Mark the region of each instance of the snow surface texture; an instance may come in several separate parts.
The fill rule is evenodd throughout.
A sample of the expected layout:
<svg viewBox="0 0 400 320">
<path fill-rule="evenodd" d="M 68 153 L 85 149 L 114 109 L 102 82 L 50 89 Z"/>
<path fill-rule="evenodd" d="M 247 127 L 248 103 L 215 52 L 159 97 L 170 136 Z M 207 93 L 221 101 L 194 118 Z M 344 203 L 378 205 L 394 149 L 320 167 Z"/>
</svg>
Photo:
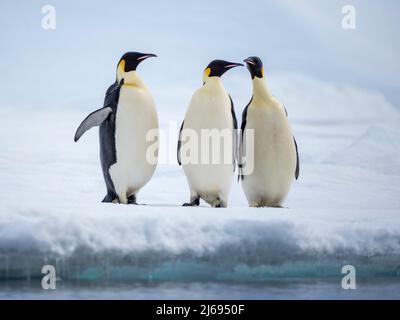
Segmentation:
<svg viewBox="0 0 400 320">
<path fill-rule="evenodd" d="M 10 279 L 40 277 L 43 264 L 54 264 L 60 277 L 66 279 L 103 279 L 176 281 L 196 280 L 261 281 L 274 278 L 297 277 L 340 277 L 343 264 L 355 265 L 358 276 L 398 276 L 400 272 L 400 133 L 398 112 L 381 94 L 349 86 L 337 86 L 301 76 L 277 74 L 271 76 L 273 93 L 284 102 L 288 110 L 300 151 L 301 166 L 300 179 L 295 182 L 287 200 L 285 209 L 249 209 L 239 183 L 234 186 L 227 209 L 213 209 L 204 204 L 198 208 L 184 208 L 180 206 L 189 196 L 183 170 L 176 164 L 161 163 L 150 183 L 139 193 L 138 201 L 147 206 L 130 206 L 99 203 L 106 193 L 98 157 L 98 130 L 89 131 L 76 145 L 72 136 L 80 122 L 93 109 L 45 110 L 26 109 L 22 112 L 8 107 L 0 108 L 1 123 L 0 128 L 0 279 Z M 170 121 L 180 124 L 187 105 L 168 106 L 156 100 L 162 127 L 166 129 Z M 240 102 L 235 111 L 240 115 L 248 96 L 240 96 L 240 85 L 249 79 L 242 77 L 231 90 Z M 169 152 L 175 160 L 175 140 L 173 135 L 173 150 L 163 146 L 162 152 Z"/>
</svg>

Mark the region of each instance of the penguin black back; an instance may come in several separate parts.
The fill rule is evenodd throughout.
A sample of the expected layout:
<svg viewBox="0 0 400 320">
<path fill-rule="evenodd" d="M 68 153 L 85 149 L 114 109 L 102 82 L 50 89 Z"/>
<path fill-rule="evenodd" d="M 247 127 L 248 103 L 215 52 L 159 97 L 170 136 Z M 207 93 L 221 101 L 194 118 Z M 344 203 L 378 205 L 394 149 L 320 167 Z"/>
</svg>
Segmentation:
<svg viewBox="0 0 400 320">
<path fill-rule="evenodd" d="M 109 167 L 116 162 L 115 133 L 115 120 L 118 102 L 119 100 L 120 89 L 123 84 L 123 80 L 121 80 L 120 83 L 116 82 L 109 87 L 106 93 L 104 101 L 104 107 L 110 107 L 113 111 L 111 115 L 100 125 L 99 131 L 100 153 L 100 160 L 105 181 L 107 189 L 107 194 L 103 200 L 103 202 L 111 202 L 117 198 L 115 190 L 109 171 Z"/>
</svg>

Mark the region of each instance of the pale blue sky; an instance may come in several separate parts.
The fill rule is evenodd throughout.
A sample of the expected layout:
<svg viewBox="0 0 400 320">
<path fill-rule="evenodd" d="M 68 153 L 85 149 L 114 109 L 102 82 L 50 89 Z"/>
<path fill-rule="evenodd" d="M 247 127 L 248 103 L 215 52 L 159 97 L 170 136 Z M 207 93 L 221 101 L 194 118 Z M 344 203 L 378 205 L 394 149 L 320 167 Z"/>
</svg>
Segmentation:
<svg viewBox="0 0 400 320">
<path fill-rule="evenodd" d="M 208 62 L 215 57 L 239 62 L 249 55 L 259 55 L 264 61 L 267 73 L 297 73 L 331 83 L 344 83 L 381 92 L 393 105 L 400 106 L 400 68 L 400 44 L 398 40 L 399 24 L 397 14 L 400 8 L 399 1 L 350 1 L 357 8 L 357 30 L 345 31 L 341 28 L 341 7 L 349 1 L 287 0 L 279 1 L 195 1 L 21 1 L 2 0 L 0 14 L 0 38 L 2 44 L 0 54 L 1 90 L 0 107 L 12 106 L 23 107 L 78 107 L 87 106 L 88 110 L 101 103 L 105 89 L 114 79 L 115 66 L 120 56 L 126 51 L 140 51 L 156 53 L 159 57 L 148 61 L 140 67 L 140 72 L 154 92 L 160 95 L 182 95 L 181 101 L 187 101 L 193 90 L 201 84 L 201 73 Z M 46 4 L 55 5 L 57 17 L 57 30 L 45 32 L 41 27 L 41 7 Z M 237 69 L 224 79 L 228 82 L 247 71 Z"/>
</svg>

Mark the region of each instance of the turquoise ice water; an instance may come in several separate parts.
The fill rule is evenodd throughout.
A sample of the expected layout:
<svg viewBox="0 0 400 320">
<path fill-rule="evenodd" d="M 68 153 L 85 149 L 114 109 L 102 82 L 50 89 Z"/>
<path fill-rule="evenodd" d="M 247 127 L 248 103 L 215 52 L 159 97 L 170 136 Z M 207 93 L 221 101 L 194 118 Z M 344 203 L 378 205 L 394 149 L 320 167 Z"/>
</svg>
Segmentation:
<svg viewBox="0 0 400 320">
<path fill-rule="evenodd" d="M 42 290 L 39 280 L 30 282 L 0 282 L 0 299 L 198 299 L 202 300 L 213 299 L 400 299 L 400 278 L 388 278 L 383 279 L 363 280 L 358 282 L 356 290 L 346 290 L 342 289 L 340 282 L 332 280 L 303 280 L 295 279 L 283 281 L 272 281 L 261 283 L 241 283 L 211 282 L 163 283 L 140 282 L 128 283 L 106 283 L 76 282 L 58 282 L 56 290 Z"/>
</svg>

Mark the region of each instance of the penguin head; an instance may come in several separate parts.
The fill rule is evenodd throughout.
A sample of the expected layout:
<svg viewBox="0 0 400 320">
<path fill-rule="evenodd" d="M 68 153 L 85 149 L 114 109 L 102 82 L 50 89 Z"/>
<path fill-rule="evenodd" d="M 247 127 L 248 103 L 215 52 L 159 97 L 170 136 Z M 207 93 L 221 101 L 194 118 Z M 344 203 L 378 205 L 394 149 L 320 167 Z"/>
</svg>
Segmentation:
<svg viewBox="0 0 400 320">
<path fill-rule="evenodd" d="M 255 77 L 262 78 L 264 77 L 264 71 L 263 64 L 260 58 L 255 56 L 251 56 L 244 60 L 249 71 L 253 80 Z"/>
<path fill-rule="evenodd" d="M 204 71 L 203 76 L 203 83 L 205 83 L 208 78 L 213 77 L 220 77 L 227 71 L 235 67 L 239 66 L 243 66 L 243 64 L 239 63 L 230 62 L 222 60 L 212 60 L 208 65 Z"/>
<path fill-rule="evenodd" d="M 137 67 L 140 63 L 148 58 L 153 57 L 158 57 L 154 54 L 135 52 L 126 52 L 121 58 L 118 63 L 117 68 L 117 80 L 119 81 L 123 79 L 125 79 L 125 84 L 129 79 L 135 72 Z"/>
</svg>

